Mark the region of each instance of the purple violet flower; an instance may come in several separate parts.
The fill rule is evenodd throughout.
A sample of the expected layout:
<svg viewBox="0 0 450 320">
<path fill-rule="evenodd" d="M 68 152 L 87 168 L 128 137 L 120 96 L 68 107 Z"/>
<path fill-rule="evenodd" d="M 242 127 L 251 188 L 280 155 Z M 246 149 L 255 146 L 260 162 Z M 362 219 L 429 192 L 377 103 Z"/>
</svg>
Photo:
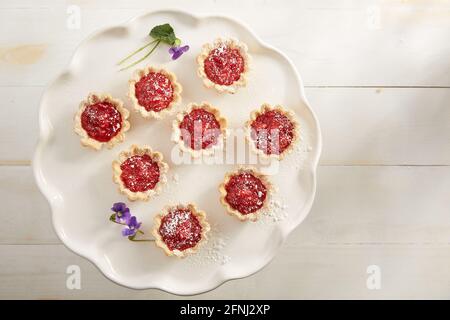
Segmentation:
<svg viewBox="0 0 450 320">
<path fill-rule="evenodd" d="M 134 237 L 138 231 L 141 225 L 141 222 L 137 222 L 137 220 L 135 216 L 131 216 L 131 217 L 128 222 L 126 227 L 122 230 L 122 235 L 128 237 Z"/>
<path fill-rule="evenodd" d="M 169 52 L 172 56 L 172 60 L 174 60 L 178 59 L 181 55 L 189 50 L 189 46 L 187 45 L 183 46 L 174 46 L 169 49 Z"/>
<path fill-rule="evenodd" d="M 115 211 L 115 216 L 114 218 L 115 222 L 120 223 L 128 224 L 131 217 L 130 210 L 126 205 L 125 203 L 119 202 L 118 203 L 114 203 L 112 208 L 111 209 L 114 213 Z"/>
</svg>

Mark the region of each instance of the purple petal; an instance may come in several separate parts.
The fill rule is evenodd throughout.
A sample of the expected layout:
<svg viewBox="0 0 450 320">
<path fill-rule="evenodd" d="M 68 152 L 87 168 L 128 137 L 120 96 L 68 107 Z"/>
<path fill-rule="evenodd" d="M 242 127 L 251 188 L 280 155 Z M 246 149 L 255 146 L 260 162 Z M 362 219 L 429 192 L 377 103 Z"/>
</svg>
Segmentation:
<svg viewBox="0 0 450 320">
<path fill-rule="evenodd" d="M 126 208 L 127 210 L 127 207 L 125 203 L 121 202 L 116 202 L 118 203 L 114 203 L 112 208 L 110 209 L 114 212 L 123 212 Z"/>
<path fill-rule="evenodd" d="M 136 234 L 136 230 L 133 230 L 128 228 L 124 228 L 123 230 L 122 228 L 122 235 L 125 237 L 132 236 Z"/>
<path fill-rule="evenodd" d="M 121 217 L 124 218 L 129 218 L 131 216 L 130 211 L 130 210 L 131 209 L 127 208 L 121 212 Z"/>
<path fill-rule="evenodd" d="M 138 223 L 136 218 L 137 217 L 133 216 L 129 219 L 128 223 L 127 223 L 129 228 L 136 229 L 140 227 L 141 223 Z"/>
<path fill-rule="evenodd" d="M 116 214 L 116 222 L 128 225 L 129 221 L 130 221 L 130 217 L 131 217 L 129 213 L 121 216 L 118 215 L 120 214 Z"/>
<path fill-rule="evenodd" d="M 180 47 L 171 47 L 169 50 L 169 51 L 172 55 L 172 60 L 175 60 L 179 58 L 183 53 L 188 51 L 189 50 L 189 46 L 187 45 Z"/>
<path fill-rule="evenodd" d="M 122 212 L 118 212 L 115 217 L 115 220 L 116 222 L 128 224 L 129 220 L 131 216 L 129 208 L 127 208 Z"/>
<path fill-rule="evenodd" d="M 130 217 L 128 225 L 131 226 L 136 224 L 137 222 L 137 218 L 135 216 L 131 216 L 131 219 Z"/>
<path fill-rule="evenodd" d="M 128 214 L 123 216 L 122 219 L 123 221 L 122 222 L 127 225 L 128 225 L 131 217 L 131 216 L 128 212 Z"/>
<path fill-rule="evenodd" d="M 184 52 L 178 51 L 176 52 L 172 55 L 172 60 L 175 60 L 179 58 L 183 53 Z"/>
</svg>

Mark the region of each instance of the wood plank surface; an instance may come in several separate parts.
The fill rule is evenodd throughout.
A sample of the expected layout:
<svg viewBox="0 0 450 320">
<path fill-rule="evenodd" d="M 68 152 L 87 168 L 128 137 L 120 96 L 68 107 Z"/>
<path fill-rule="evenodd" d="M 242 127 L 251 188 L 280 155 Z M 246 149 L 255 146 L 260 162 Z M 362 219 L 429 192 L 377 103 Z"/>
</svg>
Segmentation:
<svg viewBox="0 0 450 320">
<path fill-rule="evenodd" d="M 96 29 L 123 22 L 138 14 L 165 8 L 176 8 L 200 14 L 207 13 L 229 15 L 246 22 L 263 39 L 287 53 L 298 67 L 306 85 L 317 86 L 450 86 L 450 44 L 448 37 L 450 26 L 450 2 L 437 0 L 427 1 L 342 1 L 338 3 L 329 0 L 293 2 L 288 0 L 280 1 L 256 0 L 243 2 L 239 0 L 220 1 L 206 0 L 183 2 L 173 0 L 163 1 L 73 1 L 67 3 L 56 0 L 36 1 L 29 0 L 9 2 L 3 1 L 0 5 L 0 30 L 15 30 L 0 33 L 1 52 L 10 54 L 3 54 L 2 69 L 8 71 L 0 73 L 0 86 L 23 85 L 45 85 L 59 73 L 69 60 L 77 44 Z M 77 5 L 81 13 L 81 29 L 67 29 L 68 9 L 70 5 Z M 11 58 L 12 52 L 23 59 Z M 38 50 L 30 50 L 30 46 L 38 46 Z M 147 34 L 148 30 L 142 30 L 143 34 Z"/>
<path fill-rule="evenodd" d="M 0 298 L 59 299 L 183 299 L 187 298 L 210 299 L 341 299 L 354 298 L 366 299 L 433 298 L 448 298 L 450 294 L 450 252 L 449 247 L 411 247 L 407 246 L 383 247 L 365 245 L 356 247 L 338 246 L 334 247 L 322 246 L 302 246 L 288 241 L 280 251 L 274 261 L 257 274 L 247 278 L 228 282 L 214 290 L 198 296 L 182 297 L 169 294 L 156 290 L 132 290 L 117 285 L 108 280 L 89 262 L 71 253 L 63 245 L 42 245 L 0 246 Z M 65 270 L 72 265 L 79 265 L 81 273 L 81 290 L 68 290 L 66 286 L 67 275 Z M 377 265 L 381 272 L 381 288 L 377 290 L 368 290 L 366 283 L 368 275 L 366 268 L 371 265 Z"/>
<path fill-rule="evenodd" d="M 40 97 L 46 85 L 62 71 L 79 43 L 97 29 L 118 24 L 145 12 L 167 8 L 181 9 L 197 14 L 217 14 L 231 16 L 243 21 L 263 40 L 285 52 L 294 62 L 304 81 L 307 96 L 320 121 L 324 144 L 318 175 L 317 197 L 310 214 L 288 239 L 272 263 L 254 276 L 225 284 L 217 289 L 194 298 L 240 299 L 387 298 L 450 298 L 450 40 L 450 0 L 415 1 L 393 0 L 317 0 L 313 1 L 237 0 L 160 1 L 138 0 L 97 1 L 16 0 L 0 2 L 0 96 L 2 100 L 0 111 L 0 196 L 3 222 L 0 226 L 0 298 L 62 299 L 99 298 L 134 298 L 139 299 L 182 298 L 155 290 L 135 291 L 116 285 L 105 278 L 91 263 L 67 250 L 53 232 L 49 206 L 37 188 L 29 165 L 38 136 L 37 114 Z M 82 290 L 68 290 L 65 285 L 68 265 L 80 265 L 82 273 Z M 368 265 L 380 266 L 383 284 L 380 290 L 369 290 L 366 285 Z M 72 28 L 67 24 L 74 10 L 80 10 L 80 29 Z"/>
</svg>

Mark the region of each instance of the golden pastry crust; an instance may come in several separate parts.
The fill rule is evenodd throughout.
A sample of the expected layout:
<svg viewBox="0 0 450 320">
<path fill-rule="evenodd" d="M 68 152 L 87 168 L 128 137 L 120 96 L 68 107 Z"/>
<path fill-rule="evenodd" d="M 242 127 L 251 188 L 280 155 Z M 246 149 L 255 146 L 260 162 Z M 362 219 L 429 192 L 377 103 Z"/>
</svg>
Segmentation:
<svg viewBox="0 0 450 320">
<path fill-rule="evenodd" d="M 253 152 L 265 158 L 281 160 L 294 149 L 295 145 L 299 139 L 299 134 L 300 126 L 293 112 L 285 109 L 280 105 L 271 106 L 270 104 L 264 103 L 259 110 L 256 110 L 250 113 L 250 118 L 245 124 L 245 135 L 246 139 L 250 145 Z M 278 154 L 267 154 L 262 150 L 257 148 L 255 142 L 251 136 L 251 124 L 255 121 L 257 117 L 271 110 L 276 110 L 285 115 L 292 123 L 294 127 L 294 135 L 293 139 L 290 144 L 282 153 Z"/>
<path fill-rule="evenodd" d="M 125 132 L 130 129 L 130 122 L 126 120 L 129 118 L 129 112 L 124 106 L 123 102 L 119 99 L 113 98 L 110 94 L 106 93 L 99 93 L 91 92 L 85 100 L 81 101 L 79 108 L 74 118 L 74 131 L 81 137 L 80 141 L 83 146 L 90 147 L 96 150 L 100 150 L 104 144 L 109 149 L 110 149 L 119 142 L 123 142 L 125 138 Z M 108 102 L 114 105 L 121 115 L 122 120 L 120 132 L 110 140 L 108 142 L 104 142 L 98 141 L 88 136 L 88 134 L 81 124 L 81 117 L 87 106 L 104 101 Z"/>
<path fill-rule="evenodd" d="M 238 218 L 241 221 L 255 221 L 259 218 L 261 211 L 267 209 L 271 196 L 274 191 L 274 188 L 272 184 L 268 179 L 267 176 L 259 172 L 256 168 L 247 166 L 249 167 L 240 167 L 235 171 L 226 173 L 224 180 L 219 186 L 220 200 L 221 204 L 226 208 L 227 213 Z M 237 210 L 231 207 L 229 203 L 226 200 L 227 193 L 226 186 L 232 177 L 242 173 L 249 173 L 258 178 L 264 185 L 266 187 L 267 193 L 263 206 L 255 212 L 247 214 L 243 214 Z"/>
<path fill-rule="evenodd" d="M 197 209 L 195 204 L 189 203 L 191 204 L 183 205 L 179 204 L 175 206 L 167 206 L 163 209 L 164 213 L 162 214 L 157 214 L 154 218 L 154 226 L 152 230 L 152 233 L 155 239 L 155 243 L 158 247 L 162 248 L 167 256 L 175 256 L 179 258 L 183 258 L 187 256 L 195 253 L 202 244 L 206 243 L 208 239 L 207 235 L 210 230 L 210 226 L 206 219 L 206 214 L 204 211 Z M 159 231 L 163 217 L 174 209 L 188 209 L 195 215 L 199 222 L 202 228 L 200 241 L 193 247 L 182 251 L 178 250 L 170 250 L 169 248 L 163 240 L 161 235 Z"/>
<path fill-rule="evenodd" d="M 227 122 L 226 118 L 222 117 L 219 110 L 207 102 L 203 102 L 199 104 L 195 103 L 190 103 L 185 110 L 177 114 L 176 118 L 172 124 L 172 141 L 178 144 L 179 148 L 184 152 L 188 152 L 195 158 L 200 157 L 204 155 L 212 155 L 217 150 L 223 148 L 224 142 L 228 132 L 227 129 Z M 218 143 L 217 144 L 207 148 L 198 150 L 195 150 L 188 146 L 183 141 L 181 132 L 180 125 L 184 118 L 187 114 L 196 109 L 203 109 L 213 114 L 216 120 L 219 122 L 221 134 L 218 139 Z"/>
<path fill-rule="evenodd" d="M 175 111 L 175 107 L 180 104 L 182 100 L 181 96 L 182 88 L 181 84 L 177 80 L 175 74 L 165 69 L 151 66 L 148 66 L 143 69 L 136 70 L 132 77 L 129 81 L 129 85 L 128 96 L 132 102 L 134 109 L 138 112 L 145 118 L 150 118 L 161 119 L 166 116 L 171 114 Z M 160 73 L 166 76 L 171 82 L 173 89 L 173 99 L 168 107 L 158 112 L 152 111 L 147 111 L 144 107 L 140 105 L 138 100 L 135 94 L 135 84 L 144 76 L 151 72 Z"/>
<path fill-rule="evenodd" d="M 203 45 L 200 53 L 197 58 L 198 68 L 197 73 L 203 80 L 204 85 L 208 88 L 212 88 L 216 89 L 220 93 L 226 92 L 234 94 L 239 87 L 245 87 L 247 83 L 248 79 L 248 74 L 250 67 L 251 58 L 248 52 L 248 48 L 246 44 L 232 37 L 228 38 L 223 38 L 219 37 L 212 43 L 207 43 Z M 208 78 L 204 70 L 204 63 L 212 49 L 221 47 L 222 46 L 226 46 L 233 49 L 237 49 L 242 57 L 244 61 L 244 70 L 241 74 L 240 78 L 236 81 L 229 85 L 220 85 L 213 82 Z"/>
<path fill-rule="evenodd" d="M 140 200 L 147 201 L 151 198 L 157 195 L 162 192 L 162 187 L 167 181 L 166 173 L 170 167 L 163 161 L 163 156 L 160 152 L 154 151 L 148 146 L 142 146 L 132 145 L 128 151 L 122 151 L 119 155 L 118 160 L 114 160 L 112 164 L 113 174 L 113 180 L 119 187 L 119 191 L 127 196 L 130 201 Z M 122 169 L 120 168 L 121 164 L 129 158 L 136 155 L 143 155 L 145 154 L 149 155 L 152 159 L 154 161 L 158 163 L 160 174 L 159 180 L 155 187 L 155 188 L 148 190 L 144 192 L 134 192 L 126 188 L 121 178 Z"/>
</svg>

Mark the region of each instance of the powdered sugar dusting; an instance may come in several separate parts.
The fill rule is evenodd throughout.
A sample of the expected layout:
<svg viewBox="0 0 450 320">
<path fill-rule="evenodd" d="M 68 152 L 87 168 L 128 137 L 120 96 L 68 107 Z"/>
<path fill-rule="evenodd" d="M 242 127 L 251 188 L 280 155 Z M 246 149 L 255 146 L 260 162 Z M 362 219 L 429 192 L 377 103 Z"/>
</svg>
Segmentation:
<svg viewBox="0 0 450 320">
<path fill-rule="evenodd" d="M 232 258 L 227 255 L 223 253 L 227 245 L 228 238 L 223 235 L 219 228 L 217 224 L 213 224 L 208 235 L 208 242 L 199 248 L 197 253 L 186 258 L 189 264 L 194 266 L 198 266 L 214 264 L 224 265 L 228 263 Z"/>
<path fill-rule="evenodd" d="M 261 215 L 259 220 L 256 222 L 262 224 L 275 223 L 284 220 L 287 216 L 287 212 L 288 206 L 282 197 L 276 194 L 274 194 L 267 199 L 268 203 L 267 207 L 263 208 L 261 211 Z"/>
<path fill-rule="evenodd" d="M 309 142 L 309 137 L 305 131 L 304 126 L 300 125 L 300 131 L 298 140 L 294 146 L 291 156 L 287 157 L 285 161 L 290 166 L 294 167 L 297 171 L 303 169 L 304 161 L 309 157 L 309 153 L 313 150 Z"/>
<path fill-rule="evenodd" d="M 220 85 L 230 85 L 234 82 L 240 79 L 242 73 L 244 72 L 245 64 L 244 58 L 240 54 L 238 49 L 232 48 L 224 44 L 220 44 L 220 45 L 211 50 L 204 62 L 204 71 L 209 80 Z"/>
<path fill-rule="evenodd" d="M 161 225 L 161 229 L 160 232 L 168 236 L 174 236 L 179 226 L 189 220 L 191 215 L 190 211 L 176 210 L 172 210 L 174 211 L 169 212 L 170 217 L 165 223 Z"/>
<path fill-rule="evenodd" d="M 135 85 L 135 94 L 138 101 L 140 105 L 144 107 L 148 111 L 153 111 L 158 112 L 168 107 L 173 99 L 173 93 L 174 89 L 170 80 L 164 74 L 156 72 L 151 72 L 141 78 Z"/>
<path fill-rule="evenodd" d="M 215 53 L 218 55 L 222 54 L 225 50 L 225 49 L 227 46 L 223 43 L 220 44 L 220 45 L 216 47 L 216 49 Z"/>
<path fill-rule="evenodd" d="M 243 214 L 248 214 L 257 211 L 263 206 L 267 193 L 267 188 L 261 180 L 251 172 L 241 172 L 231 176 L 225 187 L 227 194 L 225 198 L 226 202 L 234 209 Z"/>
<path fill-rule="evenodd" d="M 162 191 L 161 196 L 165 199 L 164 203 L 178 203 L 179 201 L 176 196 L 180 189 L 182 180 L 180 177 L 180 175 L 172 171 L 167 172 L 167 177 L 168 183 L 164 184 L 164 188 Z"/>
<path fill-rule="evenodd" d="M 103 142 L 109 141 L 119 133 L 122 127 L 122 115 L 112 103 L 106 101 L 102 101 L 87 106 L 81 115 L 81 119 L 80 119 L 82 128 L 86 131 L 89 137 L 98 141 Z"/>
<path fill-rule="evenodd" d="M 144 192 L 155 188 L 157 184 L 160 180 L 160 169 L 157 162 L 153 161 L 153 159 L 147 154 L 142 155 L 135 155 L 130 157 L 123 162 L 120 166 L 122 172 L 120 177 L 125 187 L 133 192 Z"/>
<path fill-rule="evenodd" d="M 202 239 L 202 227 L 196 216 L 188 208 L 172 207 L 168 213 L 161 218 L 161 224 L 158 231 L 164 242 L 170 250 L 185 250 L 193 247 Z"/>
</svg>

